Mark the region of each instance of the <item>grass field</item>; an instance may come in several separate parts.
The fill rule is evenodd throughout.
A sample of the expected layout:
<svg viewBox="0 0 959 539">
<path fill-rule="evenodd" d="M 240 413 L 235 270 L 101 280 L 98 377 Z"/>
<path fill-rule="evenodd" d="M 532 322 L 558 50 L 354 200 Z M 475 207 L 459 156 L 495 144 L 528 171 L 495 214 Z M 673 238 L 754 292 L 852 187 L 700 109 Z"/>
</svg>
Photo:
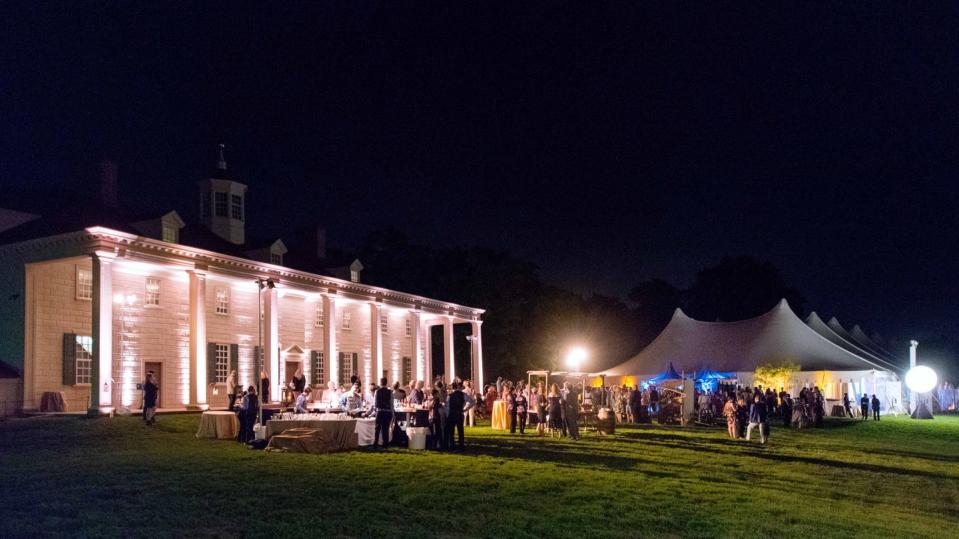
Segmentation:
<svg viewBox="0 0 959 539">
<path fill-rule="evenodd" d="M 588 436 L 579 442 L 504 434 L 482 427 L 468 430 L 467 451 L 460 455 L 418 451 L 354 452 L 320 456 L 251 451 L 233 442 L 194 439 L 197 415 L 161 416 L 157 428 L 148 430 L 136 418 L 90 419 L 67 417 L 0 421 L 0 536 L 204 536 L 583 537 L 956 537 L 959 529 L 959 417 L 942 417 L 926 422 L 889 418 L 878 423 L 836 419 L 824 429 L 797 432 L 774 428 L 769 446 L 728 439 L 720 429 L 667 427 L 623 428 L 613 437 Z"/>
</svg>

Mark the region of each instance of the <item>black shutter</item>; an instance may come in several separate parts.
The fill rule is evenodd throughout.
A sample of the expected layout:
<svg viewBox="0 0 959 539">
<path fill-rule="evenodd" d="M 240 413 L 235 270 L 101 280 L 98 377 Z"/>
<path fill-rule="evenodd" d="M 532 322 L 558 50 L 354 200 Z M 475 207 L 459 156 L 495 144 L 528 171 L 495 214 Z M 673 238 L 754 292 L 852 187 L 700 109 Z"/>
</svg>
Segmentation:
<svg viewBox="0 0 959 539">
<path fill-rule="evenodd" d="M 338 361 L 339 365 L 339 377 L 340 385 L 344 385 L 348 383 L 349 378 L 346 372 L 345 352 L 339 352 L 339 357 Z"/>
<path fill-rule="evenodd" d="M 254 346 L 254 371 L 253 380 L 260 380 L 260 374 L 262 370 L 262 348 L 259 346 Z"/>
<path fill-rule="evenodd" d="M 216 382 L 216 350 L 217 344 L 209 341 L 207 351 L 207 383 L 211 384 Z"/>
<path fill-rule="evenodd" d="M 318 370 L 318 352 L 315 350 L 311 350 L 310 355 L 311 356 L 310 365 L 311 383 L 308 385 L 316 385 L 322 382 L 317 378 Z"/>
<path fill-rule="evenodd" d="M 76 385 L 76 344 L 77 338 L 76 334 L 70 333 L 63 334 L 62 375 L 62 383 L 65 385 Z"/>
<path fill-rule="evenodd" d="M 358 357 L 358 353 L 352 353 L 351 372 L 351 376 L 356 376 L 359 380 Z"/>
<path fill-rule="evenodd" d="M 229 363 L 229 371 L 238 371 L 239 349 L 239 344 L 231 344 L 229 350 L 230 354 Z"/>
</svg>

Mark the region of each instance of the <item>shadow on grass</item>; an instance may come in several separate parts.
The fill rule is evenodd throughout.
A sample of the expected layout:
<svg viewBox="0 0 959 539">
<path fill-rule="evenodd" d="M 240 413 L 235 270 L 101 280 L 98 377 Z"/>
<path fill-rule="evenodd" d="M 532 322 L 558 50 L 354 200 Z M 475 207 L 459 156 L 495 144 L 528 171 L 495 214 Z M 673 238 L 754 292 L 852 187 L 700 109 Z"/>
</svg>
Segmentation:
<svg viewBox="0 0 959 539">
<path fill-rule="evenodd" d="M 652 461 L 631 456 L 622 456 L 613 451 L 580 442 L 572 443 L 558 443 L 554 441 L 538 439 L 515 440 L 502 440 L 473 439 L 468 441 L 463 454 L 467 456 L 483 456 L 511 460 L 526 460 L 536 462 L 547 462 L 564 466 L 594 468 L 598 466 L 613 470 L 630 470 L 643 463 L 652 463 Z M 663 477 L 674 475 L 664 473 Z"/>
</svg>

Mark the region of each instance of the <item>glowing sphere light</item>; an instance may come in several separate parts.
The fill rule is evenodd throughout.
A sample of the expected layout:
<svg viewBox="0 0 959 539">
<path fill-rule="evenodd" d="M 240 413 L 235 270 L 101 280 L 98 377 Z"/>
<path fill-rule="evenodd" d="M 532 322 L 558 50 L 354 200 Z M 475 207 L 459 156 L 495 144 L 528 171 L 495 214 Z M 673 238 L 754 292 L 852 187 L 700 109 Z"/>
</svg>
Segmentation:
<svg viewBox="0 0 959 539">
<path fill-rule="evenodd" d="M 918 393 L 925 393 L 930 391 L 936 387 L 938 380 L 935 371 L 929 367 L 921 365 L 912 368 L 906 373 L 905 380 L 907 387 L 912 391 Z"/>
</svg>

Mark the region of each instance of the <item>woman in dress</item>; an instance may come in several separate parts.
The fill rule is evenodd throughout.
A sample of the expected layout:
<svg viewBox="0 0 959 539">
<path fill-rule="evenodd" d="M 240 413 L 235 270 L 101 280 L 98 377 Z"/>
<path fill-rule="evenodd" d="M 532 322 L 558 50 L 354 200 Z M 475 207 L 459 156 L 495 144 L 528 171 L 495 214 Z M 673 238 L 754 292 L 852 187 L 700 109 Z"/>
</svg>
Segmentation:
<svg viewBox="0 0 959 539">
<path fill-rule="evenodd" d="M 302 367 L 298 367 L 295 372 L 292 378 L 291 383 L 295 398 L 302 394 L 305 388 L 306 384 L 306 380 L 302 370 Z"/>
<path fill-rule="evenodd" d="M 260 389 L 260 402 L 264 404 L 271 402 L 270 395 L 270 380 L 266 370 L 261 370 Z"/>
<path fill-rule="evenodd" d="M 562 400 L 558 386 L 552 383 L 547 401 L 548 403 L 549 425 L 551 432 L 559 433 L 565 431 L 565 426 L 562 409 Z"/>
<path fill-rule="evenodd" d="M 547 400 L 543 383 L 541 382 L 537 384 L 535 393 L 536 399 L 535 408 L 537 415 L 538 422 L 537 425 L 537 432 L 541 435 L 545 434 L 546 426 L 546 418 L 547 414 L 546 409 Z"/>
<path fill-rule="evenodd" d="M 738 437 L 737 409 L 731 397 L 728 397 L 723 409 L 723 414 L 727 421 L 727 427 L 729 436 L 734 439 Z"/>
<path fill-rule="evenodd" d="M 499 395 L 496 391 L 496 386 L 493 384 L 489 384 L 491 385 L 486 386 L 486 394 L 483 398 L 483 403 L 486 407 L 486 414 L 493 418 L 493 404 L 499 397 Z"/>
</svg>

